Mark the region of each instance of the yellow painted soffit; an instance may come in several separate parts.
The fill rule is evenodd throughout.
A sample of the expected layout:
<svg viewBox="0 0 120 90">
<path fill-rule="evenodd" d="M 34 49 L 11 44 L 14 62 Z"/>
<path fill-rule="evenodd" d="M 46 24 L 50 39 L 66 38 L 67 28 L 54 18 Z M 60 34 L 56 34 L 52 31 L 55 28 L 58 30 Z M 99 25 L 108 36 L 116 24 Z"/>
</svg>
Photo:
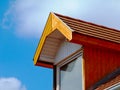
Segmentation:
<svg viewBox="0 0 120 90">
<path fill-rule="evenodd" d="M 43 32 L 39 43 L 34 56 L 34 64 L 36 64 L 40 54 L 45 41 L 47 36 L 55 30 L 57 29 L 58 30 L 70 41 L 72 38 L 72 31 L 60 18 L 59 20 L 59 16 L 58 18 L 54 13 L 50 13 L 47 21 Z"/>
</svg>

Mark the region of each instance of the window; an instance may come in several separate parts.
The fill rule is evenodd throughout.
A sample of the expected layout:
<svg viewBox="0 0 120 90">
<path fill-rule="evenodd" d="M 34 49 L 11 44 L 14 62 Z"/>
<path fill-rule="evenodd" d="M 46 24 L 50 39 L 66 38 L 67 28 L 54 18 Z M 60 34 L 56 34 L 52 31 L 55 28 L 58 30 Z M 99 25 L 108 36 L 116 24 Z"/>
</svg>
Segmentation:
<svg viewBox="0 0 120 90">
<path fill-rule="evenodd" d="M 82 90 L 83 86 L 82 88 L 82 78 L 83 80 L 82 75 L 82 55 L 81 55 L 77 56 L 77 57 L 78 58 L 74 57 L 75 58 L 64 60 L 67 61 L 59 65 L 57 71 L 58 69 L 57 73 L 58 71 L 57 80 L 57 90 Z"/>
</svg>

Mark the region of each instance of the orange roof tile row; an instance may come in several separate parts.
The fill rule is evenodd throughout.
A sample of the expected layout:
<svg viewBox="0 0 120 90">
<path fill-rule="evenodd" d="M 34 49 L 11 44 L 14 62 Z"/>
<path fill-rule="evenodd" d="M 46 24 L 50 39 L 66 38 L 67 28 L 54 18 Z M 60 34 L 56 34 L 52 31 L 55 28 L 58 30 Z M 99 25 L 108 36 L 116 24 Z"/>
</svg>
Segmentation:
<svg viewBox="0 0 120 90">
<path fill-rule="evenodd" d="M 94 90 L 103 90 L 118 83 L 120 83 L 120 75 L 118 76 L 112 80 L 104 84 L 103 84 L 96 89 Z"/>
<path fill-rule="evenodd" d="M 78 19 L 70 18 L 72 17 L 65 16 L 58 14 L 55 13 L 55 15 L 59 18 L 67 25 L 75 32 L 90 36 L 98 38 L 105 40 L 111 41 L 116 43 L 120 43 L 120 31 L 110 28 L 104 26 L 98 25 L 88 22 L 83 21 Z"/>
</svg>

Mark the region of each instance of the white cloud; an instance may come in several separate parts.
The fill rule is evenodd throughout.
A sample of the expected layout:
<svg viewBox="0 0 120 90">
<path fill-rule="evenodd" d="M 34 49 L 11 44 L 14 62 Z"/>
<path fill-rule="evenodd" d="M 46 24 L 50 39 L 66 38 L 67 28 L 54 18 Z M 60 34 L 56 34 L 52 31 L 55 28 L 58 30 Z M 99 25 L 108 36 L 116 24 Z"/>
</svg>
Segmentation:
<svg viewBox="0 0 120 90">
<path fill-rule="evenodd" d="M 11 25 L 14 25 L 16 30 L 15 31 L 15 32 L 17 35 L 30 37 L 32 36 L 39 37 L 45 25 L 49 12 L 51 12 L 51 11 L 66 15 L 76 18 L 82 19 L 88 21 L 95 23 L 104 25 L 110 27 L 118 29 L 120 29 L 120 1 L 118 0 L 59 0 L 61 1 L 55 0 L 17 0 L 13 2 L 8 10 L 5 14 L 3 19 L 4 25 L 4 26 L 6 25 L 11 27 Z M 5 24 L 8 23 L 9 23 L 9 25 Z M 10 16 L 12 17 L 9 17 Z M 10 19 L 11 18 L 13 19 Z"/>
<path fill-rule="evenodd" d="M 22 83 L 17 79 L 13 77 L 9 78 L 0 78 L 0 90 L 27 90 L 23 84 L 22 86 Z"/>
<path fill-rule="evenodd" d="M 12 10 L 14 7 L 12 3 L 11 2 L 10 7 L 4 14 L 4 18 L 3 18 L 1 23 L 0 24 L 4 29 L 8 29 L 12 27 L 13 21 L 14 20 L 12 14 Z"/>
</svg>

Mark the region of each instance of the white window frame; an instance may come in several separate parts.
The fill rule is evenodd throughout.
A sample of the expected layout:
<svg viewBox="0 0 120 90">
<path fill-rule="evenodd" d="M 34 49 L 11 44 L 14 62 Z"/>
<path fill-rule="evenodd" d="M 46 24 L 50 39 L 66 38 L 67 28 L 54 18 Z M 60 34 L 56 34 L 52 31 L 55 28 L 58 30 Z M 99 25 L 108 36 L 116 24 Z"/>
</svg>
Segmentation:
<svg viewBox="0 0 120 90">
<path fill-rule="evenodd" d="M 56 89 L 56 90 L 60 90 L 60 85 L 59 87 L 60 83 L 60 68 L 65 65 L 71 62 L 72 61 L 76 60 L 75 59 L 80 57 L 81 55 L 83 58 L 83 50 L 81 48 L 79 51 L 72 55 L 71 55 L 65 59 L 55 65 L 57 66 L 56 70 L 57 74 L 56 80 L 57 78 L 56 82 L 56 86 L 57 84 Z M 83 65 L 81 66 L 82 68 L 82 75 L 83 79 L 82 84 L 82 88 L 85 88 L 84 87 L 84 81 L 83 83 L 84 79 L 84 74 Z M 83 60 L 82 61 L 83 63 Z M 85 89 L 83 89 L 83 90 L 84 90 Z"/>
</svg>

